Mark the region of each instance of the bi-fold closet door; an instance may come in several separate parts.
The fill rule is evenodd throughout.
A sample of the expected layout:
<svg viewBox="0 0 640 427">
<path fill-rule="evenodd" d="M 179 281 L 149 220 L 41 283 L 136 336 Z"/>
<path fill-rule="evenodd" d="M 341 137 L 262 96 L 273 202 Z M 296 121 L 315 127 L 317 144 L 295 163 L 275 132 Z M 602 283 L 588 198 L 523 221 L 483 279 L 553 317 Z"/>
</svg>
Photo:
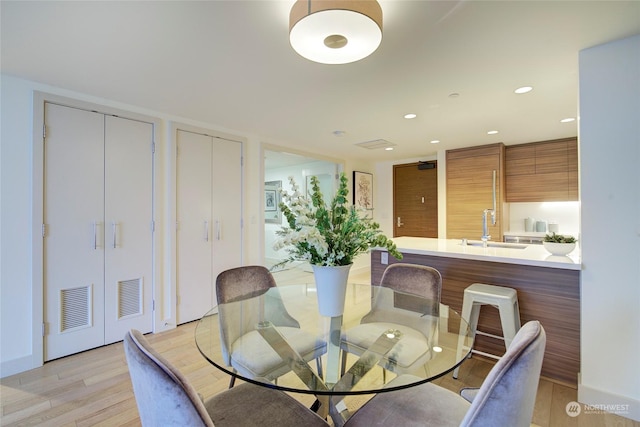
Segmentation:
<svg viewBox="0 0 640 427">
<path fill-rule="evenodd" d="M 240 266 L 242 262 L 242 143 L 186 130 L 177 130 L 176 189 L 177 291 L 177 323 L 182 324 L 199 318 L 216 305 L 215 279 L 221 271 Z"/>
<path fill-rule="evenodd" d="M 45 103 L 44 180 L 44 235 L 45 361 L 121 340 L 128 329 L 135 328 L 145 332 L 152 331 L 153 313 L 152 278 L 153 264 L 153 124 L 50 103 Z"/>
</svg>

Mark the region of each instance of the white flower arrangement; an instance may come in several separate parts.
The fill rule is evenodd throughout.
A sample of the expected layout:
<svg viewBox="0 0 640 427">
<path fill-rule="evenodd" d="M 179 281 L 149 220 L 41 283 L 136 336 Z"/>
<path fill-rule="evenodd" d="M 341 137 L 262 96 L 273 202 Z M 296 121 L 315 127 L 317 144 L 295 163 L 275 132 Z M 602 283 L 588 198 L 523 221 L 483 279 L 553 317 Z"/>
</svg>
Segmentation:
<svg viewBox="0 0 640 427">
<path fill-rule="evenodd" d="M 328 208 L 320 191 L 317 177 L 311 176 L 312 191 L 311 199 L 301 194 L 298 186 L 292 176 L 288 178 L 293 192 L 281 190 L 282 198 L 280 208 L 287 220 L 288 227 L 283 227 L 275 233 L 280 237 L 274 244 L 274 250 L 286 249 L 290 256 L 280 264 L 296 260 L 308 260 L 312 265 L 327 266 L 339 266 L 351 264 L 356 256 L 369 250 L 373 247 L 385 248 L 397 259 L 403 259 L 394 243 L 383 234 L 378 224 L 356 207 L 349 204 L 347 198 L 348 192 L 346 175 L 342 173 L 340 179 L 340 187 Z"/>
</svg>

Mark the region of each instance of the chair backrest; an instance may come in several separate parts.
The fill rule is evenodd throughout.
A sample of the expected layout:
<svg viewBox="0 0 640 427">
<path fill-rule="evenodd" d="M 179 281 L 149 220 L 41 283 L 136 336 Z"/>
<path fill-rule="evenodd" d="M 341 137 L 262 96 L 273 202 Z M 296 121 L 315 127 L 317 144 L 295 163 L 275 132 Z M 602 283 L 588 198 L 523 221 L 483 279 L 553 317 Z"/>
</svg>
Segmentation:
<svg viewBox="0 0 640 427">
<path fill-rule="evenodd" d="M 300 327 L 299 322 L 289 315 L 279 295 L 275 281 L 268 269 L 263 266 L 242 266 L 221 272 L 216 279 L 216 294 L 218 305 L 221 347 L 222 352 L 228 366 L 231 366 L 230 347 L 241 336 L 256 329 L 256 325 L 261 321 L 268 320 L 277 326 Z"/>
<path fill-rule="evenodd" d="M 491 425 L 498 426 L 529 427 L 531 422 L 546 342 L 546 335 L 544 329 L 538 321 L 529 321 L 519 330 L 507 351 L 491 370 L 480 388 L 462 422 L 460 426 L 484 426 Z"/>
<path fill-rule="evenodd" d="M 374 299 L 372 310 L 362 319 L 362 323 L 394 320 L 388 317 L 388 304 L 394 309 L 392 316 L 399 316 L 397 308 L 405 308 L 409 311 L 417 310 L 419 317 L 425 315 L 438 316 L 442 289 L 442 277 L 438 270 L 427 266 L 403 263 L 396 263 L 388 266 L 383 274 L 380 285 L 398 292 L 398 294 L 387 294 L 387 299 L 381 298 Z"/>
<path fill-rule="evenodd" d="M 143 335 L 138 330 L 130 330 L 124 337 L 124 348 L 139 414 L 143 426 L 214 426 L 212 421 L 203 403 L 195 390 L 184 376 L 159 354 L 153 350 Z"/>
</svg>

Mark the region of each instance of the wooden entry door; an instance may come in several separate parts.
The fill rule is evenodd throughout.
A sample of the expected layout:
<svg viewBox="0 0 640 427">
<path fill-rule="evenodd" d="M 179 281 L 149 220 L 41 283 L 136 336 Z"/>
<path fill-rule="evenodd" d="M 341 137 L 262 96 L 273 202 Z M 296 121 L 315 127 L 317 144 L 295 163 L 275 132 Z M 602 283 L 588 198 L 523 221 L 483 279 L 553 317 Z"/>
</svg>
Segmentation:
<svg viewBox="0 0 640 427">
<path fill-rule="evenodd" d="M 425 168 L 425 163 L 414 163 L 397 165 L 393 166 L 394 230 L 394 237 L 406 236 L 438 238 L 438 202 L 437 165 L 434 161 Z"/>
</svg>

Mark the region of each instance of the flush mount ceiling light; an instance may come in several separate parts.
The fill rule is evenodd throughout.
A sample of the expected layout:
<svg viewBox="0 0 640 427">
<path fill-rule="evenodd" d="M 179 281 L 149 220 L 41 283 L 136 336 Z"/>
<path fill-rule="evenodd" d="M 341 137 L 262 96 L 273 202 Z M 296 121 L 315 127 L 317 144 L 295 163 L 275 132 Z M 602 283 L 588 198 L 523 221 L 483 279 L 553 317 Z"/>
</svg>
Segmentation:
<svg viewBox="0 0 640 427">
<path fill-rule="evenodd" d="M 327 64 L 344 64 L 354 62 L 367 57 L 377 49 L 382 39 L 382 10 L 377 0 L 357 0 L 353 1 L 337 0 L 298 0 L 291 8 L 289 24 L 291 46 L 301 56 L 315 62 Z"/>
</svg>

